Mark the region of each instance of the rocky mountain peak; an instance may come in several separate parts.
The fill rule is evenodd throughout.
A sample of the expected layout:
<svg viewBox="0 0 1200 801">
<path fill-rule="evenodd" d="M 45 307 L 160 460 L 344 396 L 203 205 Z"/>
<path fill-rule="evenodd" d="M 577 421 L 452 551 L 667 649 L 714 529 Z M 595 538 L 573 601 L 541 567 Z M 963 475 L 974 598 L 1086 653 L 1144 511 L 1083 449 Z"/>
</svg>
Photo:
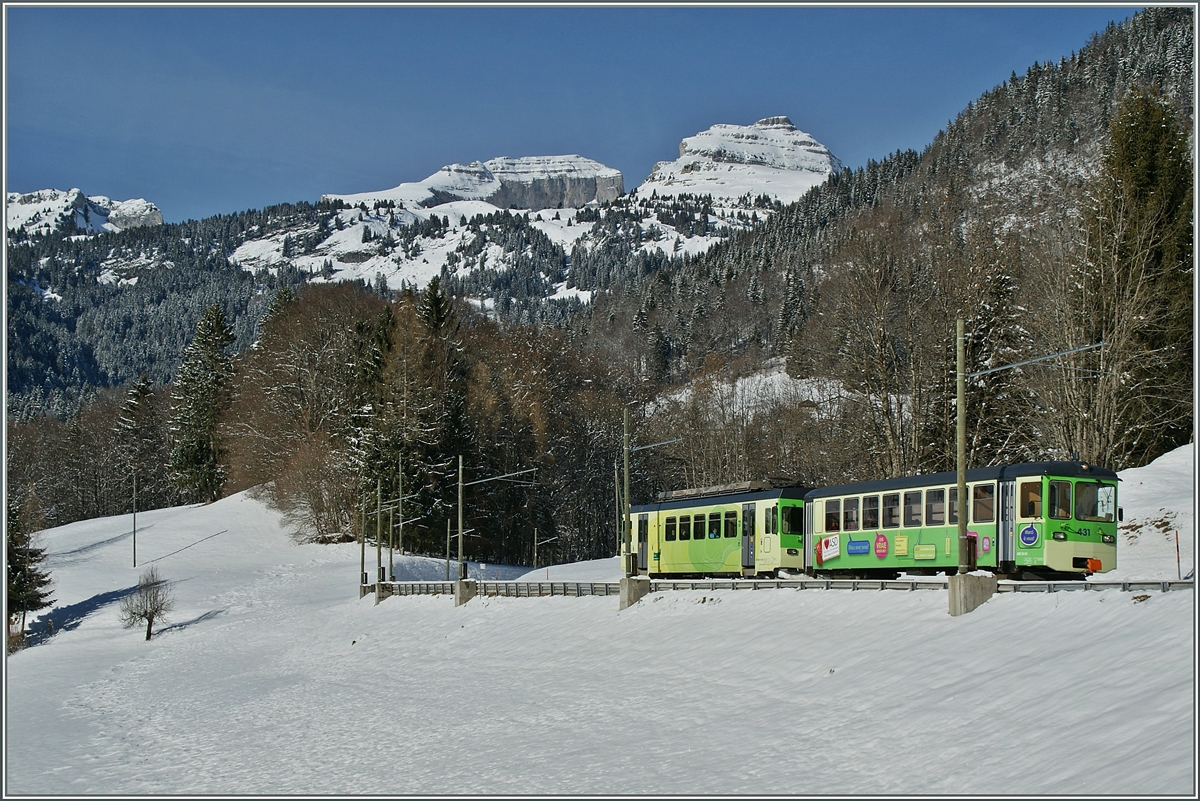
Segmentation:
<svg viewBox="0 0 1200 801">
<path fill-rule="evenodd" d="M 104 196 L 86 196 L 77 187 L 66 191 L 49 189 L 26 193 L 6 193 L 6 228 L 11 231 L 20 230 L 31 236 L 43 235 L 65 228 L 73 228 L 89 233 L 109 232 L 164 223 L 161 212 L 154 204 L 142 199 L 116 201 Z"/>
<path fill-rule="evenodd" d="M 841 167 L 840 161 L 812 136 L 797 128 L 787 116 L 770 116 L 749 125 L 718 124 L 681 141 L 679 148 L 680 157 L 675 161 L 658 163 L 639 190 L 639 194 L 710 194 L 717 198 L 734 199 L 748 192 L 756 196 L 765 193 L 785 202 L 797 199 Z"/>
</svg>

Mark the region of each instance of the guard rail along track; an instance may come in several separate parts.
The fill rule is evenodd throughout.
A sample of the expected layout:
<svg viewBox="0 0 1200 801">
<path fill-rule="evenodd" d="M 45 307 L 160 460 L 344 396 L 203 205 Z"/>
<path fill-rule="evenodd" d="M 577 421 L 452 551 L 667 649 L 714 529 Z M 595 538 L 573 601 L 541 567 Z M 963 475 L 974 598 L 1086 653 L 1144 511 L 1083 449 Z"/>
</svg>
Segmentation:
<svg viewBox="0 0 1200 801">
<path fill-rule="evenodd" d="M 840 589 L 845 590 L 948 590 L 949 580 L 788 579 L 749 580 L 745 579 L 712 579 L 694 580 L 650 579 L 650 592 L 678 590 Z M 477 596 L 522 597 L 620 595 L 620 582 L 559 582 L 481 581 L 475 580 Z M 997 592 L 1041 592 L 1118 590 L 1127 592 L 1142 591 L 1169 591 L 1194 588 L 1194 580 L 1070 581 L 1020 581 L 1004 580 L 997 583 Z M 362 595 L 375 594 L 378 600 L 395 595 L 420 595 L 453 594 L 454 581 L 433 581 L 429 582 L 382 582 L 362 587 Z"/>
</svg>

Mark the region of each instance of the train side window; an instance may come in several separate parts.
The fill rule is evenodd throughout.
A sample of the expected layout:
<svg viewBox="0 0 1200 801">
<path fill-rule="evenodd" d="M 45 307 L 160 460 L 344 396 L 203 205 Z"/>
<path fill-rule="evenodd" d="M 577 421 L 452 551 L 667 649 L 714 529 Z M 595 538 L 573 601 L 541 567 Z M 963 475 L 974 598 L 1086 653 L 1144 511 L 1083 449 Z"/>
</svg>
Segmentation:
<svg viewBox="0 0 1200 801">
<path fill-rule="evenodd" d="M 665 521 L 664 530 L 664 541 L 676 541 L 676 518 L 672 517 L 668 517 Z"/>
<path fill-rule="evenodd" d="M 1029 518 L 1042 517 L 1042 486 L 1040 481 L 1024 482 L 1020 484 L 1018 512 L 1018 516 Z"/>
<path fill-rule="evenodd" d="M 778 506 L 771 506 L 766 509 L 765 518 L 765 533 L 769 535 L 775 535 L 778 531 Z"/>
<path fill-rule="evenodd" d="M 932 489 L 926 491 L 926 502 L 925 509 L 926 525 L 931 526 L 941 526 L 945 524 L 945 489 Z"/>
<path fill-rule="evenodd" d="M 900 496 L 898 492 L 894 494 L 886 494 L 882 496 L 883 528 L 897 528 L 900 524 Z"/>
<path fill-rule="evenodd" d="M 904 493 L 904 526 L 909 527 L 922 526 L 922 493 L 919 489 L 915 491 L 908 491 Z"/>
<path fill-rule="evenodd" d="M 825 501 L 825 532 L 836 532 L 840 530 L 841 505 L 840 499 L 831 499 Z"/>
<path fill-rule="evenodd" d="M 863 529 L 868 530 L 878 529 L 880 521 L 879 512 L 879 496 L 867 496 L 862 499 L 862 525 Z"/>
<path fill-rule="evenodd" d="M 737 536 L 738 520 L 738 515 L 736 511 L 726 511 L 724 518 L 724 538 L 733 538 Z"/>
<path fill-rule="evenodd" d="M 696 514 L 693 518 L 693 538 L 696 540 L 701 540 L 705 539 L 705 524 L 706 518 L 704 514 Z"/>
<path fill-rule="evenodd" d="M 859 498 L 845 499 L 843 503 L 843 527 L 845 531 L 857 531 L 859 528 Z"/>
<path fill-rule="evenodd" d="M 1057 519 L 1069 519 L 1071 512 L 1071 481 L 1049 481 L 1049 494 L 1047 505 L 1049 517 Z"/>
<path fill-rule="evenodd" d="M 720 512 L 713 512 L 709 514 L 708 529 L 709 527 L 708 536 L 711 539 L 718 539 L 721 535 L 721 516 Z"/>
<path fill-rule="evenodd" d="M 691 517 L 687 515 L 684 515 L 679 518 L 679 540 L 691 540 Z"/>
<path fill-rule="evenodd" d="M 982 523 L 995 521 L 995 487 L 992 483 L 983 485 L 976 485 L 973 489 L 973 503 L 971 517 L 972 523 Z"/>
<path fill-rule="evenodd" d="M 948 491 L 949 500 L 948 501 L 948 514 L 947 523 L 953 525 L 958 523 L 958 495 L 957 487 L 951 487 Z"/>
</svg>

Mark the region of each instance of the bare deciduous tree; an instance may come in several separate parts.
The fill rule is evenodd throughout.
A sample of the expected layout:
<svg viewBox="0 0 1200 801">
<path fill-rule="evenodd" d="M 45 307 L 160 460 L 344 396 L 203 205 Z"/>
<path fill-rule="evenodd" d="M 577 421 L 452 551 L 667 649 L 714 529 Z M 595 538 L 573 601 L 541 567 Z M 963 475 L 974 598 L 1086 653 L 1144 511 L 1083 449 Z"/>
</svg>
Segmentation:
<svg viewBox="0 0 1200 801">
<path fill-rule="evenodd" d="M 136 627 L 144 621 L 146 625 L 146 641 L 152 638 L 152 629 L 155 622 L 165 620 L 166 616 L 174 607 L 174 599 L 169 583 L 160 577 L 156 567 L 152 565 L 141 574 L 136 592 L 123 598 L 120 607 L 120 620 L 126 628 Z"/>
</svg>

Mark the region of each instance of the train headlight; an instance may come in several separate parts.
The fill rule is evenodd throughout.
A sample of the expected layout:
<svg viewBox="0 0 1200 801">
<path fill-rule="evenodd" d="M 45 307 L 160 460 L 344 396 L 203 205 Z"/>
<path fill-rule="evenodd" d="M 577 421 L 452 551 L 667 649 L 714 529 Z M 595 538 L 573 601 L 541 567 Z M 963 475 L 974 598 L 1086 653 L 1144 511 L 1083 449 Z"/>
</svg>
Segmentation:
<svg viewBox="0 0 1200 801">
<path fill-rule="evenodd" d="M 1054 532 L 1052 536 L 1054 540 L 1059 541 L 1066 541 L 1067 537 L 1066 533 L 1060 531 L 1058 532 Z"/>
<path fill-rule="evenodd" d="M 1102 542 L 1106 544 L 1115 544 L 1116 539 L 1115 535 L 1104 534 L 1102 537 Z"/>
</svg>

